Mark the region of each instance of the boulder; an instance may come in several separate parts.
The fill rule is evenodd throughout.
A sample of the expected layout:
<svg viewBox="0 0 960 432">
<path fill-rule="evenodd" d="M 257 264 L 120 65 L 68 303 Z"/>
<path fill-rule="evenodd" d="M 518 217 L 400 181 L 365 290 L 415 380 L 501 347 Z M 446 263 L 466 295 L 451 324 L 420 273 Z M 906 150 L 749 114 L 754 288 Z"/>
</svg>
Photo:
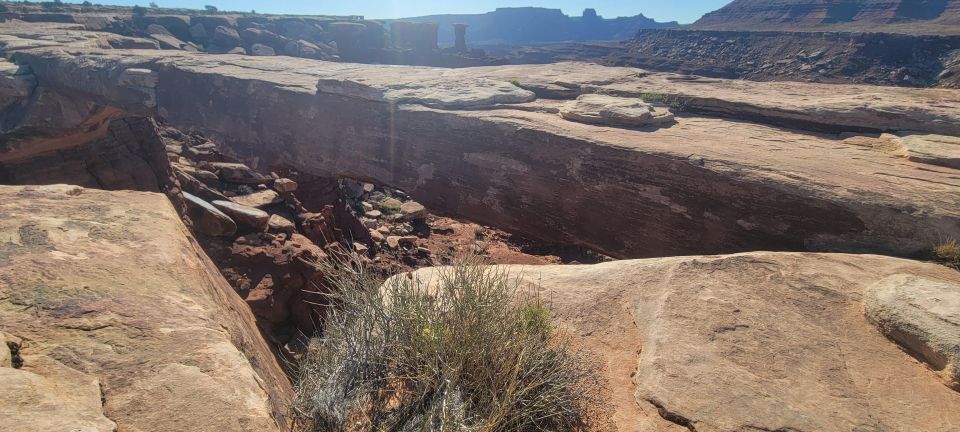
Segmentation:
<svg viewBox="0 0 960 432">
<path fill-rule="evenodd" d="M 294 223 L 290 220 L 278 214 L 270 215 L 268 222 L 268 227 L 270 231 L 277 232 L 288 233 L 292 233 L 296 231 L 296 227 Z"/>
<path fill-rule="evenodd" d="M 604 364 L 613 421 L 619 431 L 852 431 L 856 430 L 950 431 L 960 422 L 960 393 L 943 385 L 934 374 L 891 341 L 864 316 L 864 299 L 877 283 L 896 293 L 892 304 L 905 313 L 902 322 L 939 326 L 929 334 L 956 341 L 956 317 L 960 307 L 954 296 L 960 273 L 942 266 L 872 255 L 812 254 L 758 252 L 734 255 L 663 258 L 570 266 L 506 266 L 510 278 L 521 277 L 522 289 L 531 288 L 550 300 L 551 314 L 578 344 L 592 350 Z M 438 280 L 435 269 L 423 269 L 412 274 L 422 284 Z M 909 287 L 898 275 L 909 275 L 916 284 Z M 948 318 L 952 323 L 934 324 L 934 317 Z M 954 285 L 937 287 L 921 280 Z M 893 275 L 901 279 L 883 282 Z"/>
<path fill-rule="evenodd" d="M 289 56 L 307 58 L 319 60 L 333 60 L 337 54 L 335 49 L 326 44 L 320 43 L 316 44 L 303 40 L 289 41 L 284 47 L 284 54 Z"/>
<path fill-rule="evenodd" d="M 271 47 L 263 44 L 255 43 L 250 48 L 250 54 L 256 56 L 275 56 L 276 54 L 275 50 Z"/>
<path fill-rule="evenodd" d="M 190 26 L 189 30 L 190 34 L 194 41 L 198 41 L 202 42 L 207 40 L 209 36 L 207 31 L 203 24 L 197 23 Z"/>
<path fill-rule="evenodd" d="M 400 215 L 405 220 L 417 220 L 426 218 L 428 214 L 427 209 L 419 203 L 415 201 L 410 201 L 403 203 L 400 207 Z"/>
<path fill-rule="evenodd" d="M 265 184 L 273 179 L 256 171 L 243 164 L 236 163 L 214 162 L 209 164 L 210 168 L 215 170 L 223 181 L 240 184 L 254 185 Z"/>
<path fill-rule="evenodd" d="M 223 236 L 227 237 L 232 236 L 236 233 L 237 227 L 235 222 L 228 216 L 206 201 L 185 191 L 183 194 L 187 208 L 187 215 L 193 223 L 194 229 L 203 234 L 213 236 Z"/>
<path fill-rule="evenodd" d="M 271 215 L 259 209 L 224 200 L 211 201 L 212 205 L 235 221 L 240 225 L 259 231 L 266 230 Z"/>
<path fill-rule="evenodd" d="M 242 41 L 236 29 L 220 25 L 216 27 L 210 40 L 211 46 L 229 50 L 231 48 L 242 45 Z"/>
<path fill-rule="evenodd" d="M 233 197 L 229 200 L 241 205 L 254 208 L 262 209 L 283 202 L 279 195 L 275 191 L 267 189 L 249 194 Z"/>
<path fill-rule="evenodd" d="M 576 100 L 564 104 L 560 109 L 559 113 L 562 118 L 574 121 L 611 126 L 628 127 L 656 126 L 674 123 L 674 116 L 668 109 L 647 103 L 640 99 L 625 98 L 596 94 L 579 95 Z"/>
<path fill-rule="evenodd" d="M 291 193 L 297 190 L 298 185 L 295 181 L 285 178 L 281 178 L 274 181 L 273 188 L 278 192 L 282 194 L 285 193 Z"/>
<path fill-rule="evenodd" d="M 287 38 L 276 34 L 267 30 L 255 28 L 248 28 L 241 31 L 240 34 L 244 44 L 249 47 L 256 44 L 260 44 L 265 45 L 277 51 L 284 49 L 287 44 L 292 41 Z"/>
<path fill-rule="evenodd" d="M 55 185 L 0 188 L 0 304 L 0 320 L 3 332 L 23 339 L 18 352 L 23 361 L 21 368 L 0 367 L 0 416 L 6 431 L 285 431 L 292 392 L 289 382 L 258 330 L 253 316 L 186 229 L 166 196 L 156 193 L 84 189 L 73 186 Z"/>
<path fill-rule="evenodd" d="M 193 48 L 193 46 L 181 40 L 172 34 L 163 26 L 156 24 L 149 24 L 146 30 L 150 37 L 158 42 L 161 49 L 186 50 Z"/>
<path fill-rule="evenodd" d="M 207 201 L 222 200 L 228 200 L 228 198 L 218 191 L 208 186 L 183 170 L 175 168 L 174 173 L 180 185 L 183 190 L 202 199 Z"/>
<path fill-rule="evenodd" d="M 960 392 L 960 285 L 955 281 L 935 280 L 907 274 L 897 274 L 881 280 L 868 288 L 865 295 L 865 314 L 887 336 L 941 375 L 948 386 Z"/>
</svg>

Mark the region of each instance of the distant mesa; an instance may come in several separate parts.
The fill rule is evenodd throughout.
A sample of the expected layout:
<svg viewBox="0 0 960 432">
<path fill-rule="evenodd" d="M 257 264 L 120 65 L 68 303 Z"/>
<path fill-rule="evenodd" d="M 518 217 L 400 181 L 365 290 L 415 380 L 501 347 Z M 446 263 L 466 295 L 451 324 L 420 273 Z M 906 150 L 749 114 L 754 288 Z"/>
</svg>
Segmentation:
<svg viewBox="0 0 960 432">
<path fill-rule="evenodd" d="M 592 8 L 585 9 L 581 17 L 565 15 L 560 9 L 553 9 L 533 7 L 521 7 L 519 8 L 499 8 L 492 12 L 481 14 L 438 15 L 404 18 L 397 21 L 420 22 L 433 22 L 439 25 L 438 43 L 445 46 L 452 46 L 455 42 L 454 24 L 465 24 L 469 26 L 469 40 L 471 44 L 483 45 L 502 44 L 512 45 L 519 44 L 574 41 L 602 41 L 625 40 L 633 38 L 639 29 L 679 27 L 678 22 L 659 22 L 641 15 L 608 19 L 602 17 Z"/>
</svg>

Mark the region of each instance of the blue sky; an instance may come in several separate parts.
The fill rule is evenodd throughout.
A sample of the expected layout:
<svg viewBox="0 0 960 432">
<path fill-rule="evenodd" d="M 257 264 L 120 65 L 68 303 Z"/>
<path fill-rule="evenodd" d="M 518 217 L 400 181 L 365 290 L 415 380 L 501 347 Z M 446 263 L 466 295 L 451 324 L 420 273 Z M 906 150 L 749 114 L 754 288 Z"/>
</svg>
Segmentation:
<svg viewBox="0 0 960 432">
<path fill-rule="evenodd" d="M 526 0 L 475 0 L 465 1 L 443 0 L 236 0 L 154 0 L 160 7 L 180 7 L 201 8 L 208 3 L 224 10 L 255 11 L 270 13 L 353 15 L 363 15 L 369 18 L 394 18 L 449 13 L 480 13 L 490 11 L 497 7 L 532 6 L 559 8 L 569 15 L 579 16 L 584 8 L 593 7 L 604 17 L 631 16 L 641 13 L 659 21 L 679 21 L 683 23 L 693 22 L 705 13 L 719 8 L 731 0 L 554 0 L 550 1 Z M 91 0 L 95 3 L 127 5 L 139 4 L 145 7 L 151 0 Z M 66 0 L 77 3 L 81 0 Z"/>
</svg>

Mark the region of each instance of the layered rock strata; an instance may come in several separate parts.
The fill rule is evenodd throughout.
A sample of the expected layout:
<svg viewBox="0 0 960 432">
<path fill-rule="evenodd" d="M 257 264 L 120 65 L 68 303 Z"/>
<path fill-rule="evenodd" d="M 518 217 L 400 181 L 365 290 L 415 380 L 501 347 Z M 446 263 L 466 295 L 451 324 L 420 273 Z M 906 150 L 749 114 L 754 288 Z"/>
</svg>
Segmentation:
<svg viewBox="0 0 960 432">
<path fill-rule="evenodd" d="M 33 49 L 10 52 L 18 64 L 30 67 L 42 87 L 81 97 L 130 113 L 160 116 L 175 126 L 202 131 L 256 168 L 284 164 L 308 173 L 333 177 L 351 177 L 402 188 L 428 207 L 560 244 L 578 244 L 619 257 L 731 252 L 758 249 L 870 251 L 900 254 L 919 253 L 943 238 L 960 237 L 960 201 L 956 170 L 904 158 L 900 149 L 876 131 L 914 131 L 921 134 L 960 135 L 960 92 L 951 90 L 729 81 L 574 63 L 451 70 L 316 62 L 302 59 L 271 60 L 165 52 Z M 558 114 L 564 101 L 588 93 L 659 102 L 676 113 L 676 124 L 656 129 L 570 122 Z M 144 85 L 116 86 L 115 79 L 134 68 Z M 949 150 L 947 141 L 928 140 Z M 812 133 L 807 130 L 843 132 L 839 134 Z"/>
</svg>

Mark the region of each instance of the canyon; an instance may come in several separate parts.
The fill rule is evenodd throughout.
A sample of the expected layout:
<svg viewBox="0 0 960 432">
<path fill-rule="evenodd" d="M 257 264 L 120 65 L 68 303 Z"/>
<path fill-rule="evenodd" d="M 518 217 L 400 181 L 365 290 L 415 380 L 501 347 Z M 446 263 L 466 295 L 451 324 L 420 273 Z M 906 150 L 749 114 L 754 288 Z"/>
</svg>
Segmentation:
<svg viewBox="0 0 960 432">
<path fill-rule="evenodd" d="M 290 365 L 319 338 L 330 303 L 316 260 L 358 255 L 374 272 L 427 284 L 461 255 L 477 254 L 545 297 L 561 326 L 602 361 L 611 421 L 620 431 L 843 430 L 956 430 L 960 421 L 960 272 L 931 260 L 931 248 L 960 238 L 960 90 L 925 68 L 917 88 L 853 83 L 838 65 L 836 82 L 811 82 L 729 79 L 758 69 L 747 65 L 723 78 L 686 66 L 679 51 L 660 51 L 661 70 L 571 61 L 542 64 L 489 64 L 455 68 L 354 62 L 344 40 L 369 48 L 361 35 L 380 28 L 361 17 L 266 18 L 208 14 L 175 19 L 75 13 L 59 18 L 39 12 L 6 16 L 0 26 L 0 278 L 0 380 L 14 390 L 0 396 L 0 412 L 15 430 L 295 430 Z M 635 45 L 647 51 L 684 37 L 686 46 L 728 43 L 752 57 L 774 50 L 733 30 L 708 29 L 709 15 L 698 30 L 643 30 L 636 40 L 663 37 L 659 45 Z M 212 21 L 221 37 L 239 34 L 215 49 L 188 37 L 194 22 Z M 393 34 L 415 48 L 380 48 L 417 53 L 422 29 L 411 27 Z M 798 45 L 815 62 L 844 56 Z M 290 55 L 257 55 L 265 47 L 291 46 Z M 866 35 L 862 46 L 893 43 L 887 36 Z M 879 67 L 858 69 L 865 78 L 891 73 Z M 428 56 L 476 58 L 438 49 Z M 830 47 L 842 44 L 820 33 L 809 33 Z M 732 14 L 747 1 L 738 1 L 721 13 Z"/>
</svg>

